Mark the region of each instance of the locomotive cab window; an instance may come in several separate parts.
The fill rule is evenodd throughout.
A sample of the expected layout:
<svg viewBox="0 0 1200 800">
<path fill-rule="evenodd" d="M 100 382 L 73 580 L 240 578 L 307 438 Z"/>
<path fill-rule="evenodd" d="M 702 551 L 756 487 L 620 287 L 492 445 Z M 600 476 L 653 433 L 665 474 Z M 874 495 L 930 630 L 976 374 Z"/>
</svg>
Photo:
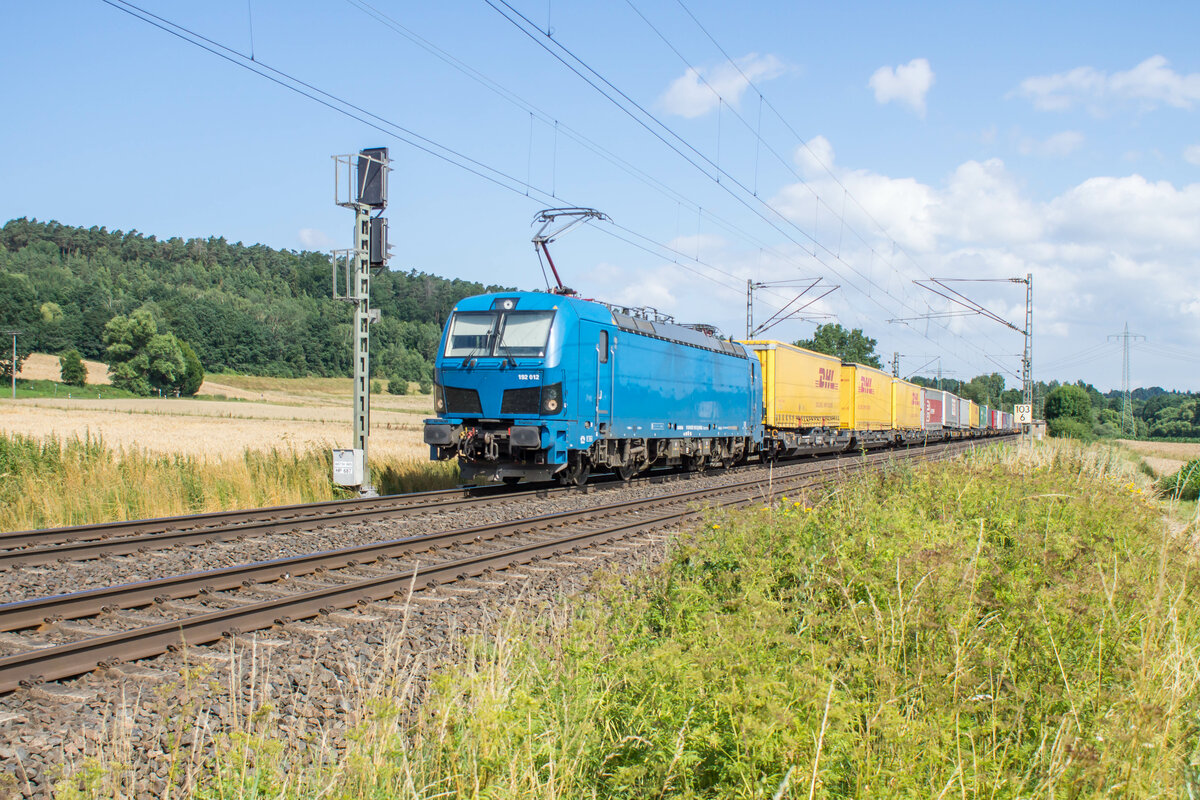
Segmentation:
<svg viewBox="0 0 1200 800">
<path fill-rule="evenodd" d="M 599 336 L 598 353 L 599 351 L 599 363 L 607 363 L 609 359 L 609 346 L 608 331 L 600 331 Z"/>
<path fill-rule="evenodd" d="M 543 357 L 555 312 L 548 311 L 511 311 L 455 312 L 451 318 L 444 355 L 448 358 L 464 358 L 497 356 L 506 357 Z"/>
<path fill-rule="evenodd" d="M 465 358 L 476 356 L 489 355 L 492 348 L 497 320 L 497 314 L 493 312 L 455 312 L 452 318 L 444 356 L 451 358 Z"/>
<path fill-rule="evenodd" d="M 503 356 L 538 357 L 544 356 L 554 314 L 554 311 L 511 311 L 503 314 L 500 337 L 495 355 Z"/>
</svg>

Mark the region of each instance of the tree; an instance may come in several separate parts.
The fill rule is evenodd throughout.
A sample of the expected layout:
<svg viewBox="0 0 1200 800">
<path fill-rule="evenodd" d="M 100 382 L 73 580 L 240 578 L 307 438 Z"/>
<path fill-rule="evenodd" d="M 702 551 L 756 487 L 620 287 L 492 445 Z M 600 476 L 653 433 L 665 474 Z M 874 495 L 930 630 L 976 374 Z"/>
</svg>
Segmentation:
<svg viewBox="0 0 1200 800">
<path fill-rule="evenodd" d="M 186 342 L 179 340 L 179 346 L 184 362 L 184 371 L 182 379 L 178 387 L 180 394 L 184 396 L 194 396 L 198 391 L 203 383 L 205 375 L 202 365 L 193 348 Z"/>
<path fill-rule="evenodd" d="M 0 275 L 0 380 L 9 381 L 14 370 L 19 373 L 24 361 L 32 351 L 32 331 L 39 317 L 36 305 L 36 296 L 26 275 Z M 10 329 L 21 331 L 16 343 L 16 360 L 13 364 L 12 339 L 7 333 Z"/>
<path fill-rule="evenodd" d="M 147 396 L 152 392 L 148 378 L 149 368 L 149 358 L 145 351 L 151 339 L 157 335 L 157 324 L 149 311 L 139 310 L 128 316 L 119 315 L 112 318 L 105 327 L 104 338 L 106 349 L 105 353 L 113 385 L 139 395 Z"/>
<path fill-rule="evenodd" d="M 147 344 L 145 351 L 148 359 L 148 378 L 152 388 L 165 392 L 174 392 L 182 385 L 185 375 L 186 367 L 179 341 L 172 333 L 154 335 Z"/>
<path fill-rule="evenodd" d="M 62 382 L 67 385 L 81 387 L 86 385 L 87 369 L 83 362 L 81 354 L 76 350 L 72 348 L 61 354 L 59 358 L 61 377 Z"/>
<path fill-rule="evenodd" d="M 106 354 L 113 385 L 139 395 L 148 396 L 155 390 L 166 392 L 182 391 L 187 375 L 187 367 L 179 341 L 172 333 L 160 334 L 154 316 L 147 309 L 139 309 L 127 317 L 119 315 L 111 319 L 105 329 Z"/>
<path fill-rule="evenodd" d="M 1083 387 L 1072 385 L 1062 385 L 1050 391 L 1044 400 L 1044 413 L 1050 434 L 1054 436 L 1088 439 L 1092 437 L 1092 420 L 1091 399 L 1088 392 Z"/>
<path fill-rule="evenodd" d="M 1003 376 L 994 372 L 989 375 L 978 375 L 961 388 L 961 396 L 992 408 L 997 407 L 1004 391 L 1005 382 Z"/>
<path fill-rule="evenodd" d="M 314 252 L 297 252 L 231 243 L 219 237 L 201 239 L 157 238 L 135 232 L 110 231 L 98 226 L 89 229 L 21 218 L 0 226 L 0 329 L 21 329 L 19 360 L 27 350 L 57 353 L 75 347 L 84 358 L 111 359 L 106 352 L 105 327 L 114 316 L 130 316 L 139 308 L 151 312 L 160 335 L 171 333 L 192 347 L 205 369 L 283 376 L 349 375 L 353 363 L 349 345 L 350 309 L 329 299 L 328 256 Z M 410 350 L 425 361 L 406 365 L 412 381 L 429 372 L 447 315 L 460 298 L 503 288 L 419 273 L 384 271 L 372 279 L 372 305 L 383 312 L 378 331 L 372 326 L 373 365 L 380 377 L 396 374 L 404 353 Z"/>
<path fill-rule="evenodd" d="M 858 328 L 848 331 L 838 323 L 830 323 L 817 326 L 812 339 L 793 342 L 795 346 L 839 357 L 844 361 L 858 363 L 882 369 L 882 362 L 875 353 L 876 339 L 868 337 Z"/>
</svg>

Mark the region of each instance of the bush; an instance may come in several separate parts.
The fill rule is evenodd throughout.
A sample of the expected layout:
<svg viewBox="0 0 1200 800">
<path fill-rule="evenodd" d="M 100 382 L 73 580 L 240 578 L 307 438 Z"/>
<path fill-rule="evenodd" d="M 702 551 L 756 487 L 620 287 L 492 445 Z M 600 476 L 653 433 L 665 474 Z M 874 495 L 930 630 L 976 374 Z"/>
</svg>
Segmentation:
<svg viewBox="0 0 1200 800">
<path fill-rule="evenodd" d="M 1056 419 L 1068 418 L 1078 420 L 1085 423 L 1090 427 L 1092 418 L 1091 407 L 1091 400 L 1086 390 L 1080 387 L 1072 385 L 1064 385 L 1054 389 L 1046 396 L 1044 404 L 1044 416 L 1048 423 Z"/>
<path fill-rule="evenodd" d="M 422 378 L 419 383 L 419 389 L 421 394 L 430 394 L 432 391 L 432 381 L 427 378 Z"/>
<path fill-rule="evenodd" d="M 62 383 L 67 385 L 81 387 L 86 385 L 87 372 L 86 367 L 83 363 L 82 357 L 78 350 L 72 348 L 62 353 L 59 358 Z"/>
<path fill-rule="evenodd" d="M 408 392 L 408 381 L 393 375 L 388 382 L 387 390 L 389 394 L 396 395 L 406 395 Z"/>
<path fill-rule="evenodd" d="M 1184 500 L 1195 500 L 1200 499 L 1200 458 L 1189 462 L 1174 475 L 1165 477 L 1158 482 L 1157 487 L 1162 494 L 1172 498 Z"/>
<path fill-rule="evenodd" d="M 1061 438 L 1071 438 L 1085 442 L 1089 442 L 1095 439 L 1090 423 L 1068 417 L 1061 417 L 1047 421 L 1050 436 Z"/>
<path fill-rule="evenodd" d="M 380 381 L 375 380 L 370 383 L 370 394 L 378 394 L 382 393 L 382 385 Z"/>
<path fill-rule="evenodd" d="M 193 348 L 186 342 L 179 340 L 179 346 L 184 362 L 184 372 L 177 387 L 182 396 L 194 396 L 199 390 L 203 382 L 205 375 L 202 365 Z"/>
</svg>

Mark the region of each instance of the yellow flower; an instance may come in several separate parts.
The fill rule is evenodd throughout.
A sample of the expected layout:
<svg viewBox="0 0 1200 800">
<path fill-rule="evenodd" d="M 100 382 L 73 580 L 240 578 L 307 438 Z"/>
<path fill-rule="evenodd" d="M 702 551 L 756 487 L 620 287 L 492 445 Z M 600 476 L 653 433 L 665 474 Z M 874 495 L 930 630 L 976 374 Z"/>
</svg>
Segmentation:
<svg viewBox="0 0 1200 800">
<path fill-rule="evenodd" d="M 807 513 L 808 512 L 812 512 L 814 509 L 811 507 L 805 507 L 804 511 Z"/>
<path fill-rule="evenodd" d="M 719 524 L 715 524 L 711 526 L 713 530 L 716 530 L 720 528 L 720 526 Z"/>
</svg>

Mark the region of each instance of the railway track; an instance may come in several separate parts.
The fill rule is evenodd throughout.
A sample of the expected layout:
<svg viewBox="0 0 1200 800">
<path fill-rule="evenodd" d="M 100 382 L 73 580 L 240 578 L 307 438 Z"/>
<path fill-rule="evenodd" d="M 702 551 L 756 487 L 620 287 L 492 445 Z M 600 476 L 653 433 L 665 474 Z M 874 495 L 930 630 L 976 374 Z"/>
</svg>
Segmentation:
<svg viewBox="0 0 1200 800">
<path fill-rule="evenodd" d="M 908 451 L 875 453 L 838 461 L 811 461 L 741 479 L 724 486 L 682 490 L 669 495 L 614 502 L 582 510 L 569 511 L 231 567 L 21 601 L 0 605 L 0 655 L 0 693 L 85 673 L 95 668 L 153 656 L 184 644 L 199 645 L 228 636 L 406 595 L 409 591 L 478 576 L 661 528 L 674 527 L 706 512 L 703 506 L 726 507 L 771 502 L 776 496 L 829 481 L 835 475 L 897 460 L 948 458 L 975 445 L 968 443 L 951 443 Z"/>
<path fill-rule="evenodd" d="M 46 529 L 0 533 L 0 567 L 43 564 L 126 554 L 179 545 L 201 544 L 283 531 L 314 528 L 324 525 L 386 518 L 407 514 L 490 502 L 497 497 L 544 494 L 555 489 L 543 487 L 525 493 L 513 493 L 503 486 L 479 486 L 379 497 L 359 498 L 264 508 Z"/>
<path fill-rule="evenodd" d="M 462 486 L 445 490 L 254 509 L 24 531 L 0 533 L 0 570 L 149 552 L 179 546 L 194 546 L 300 530 L 310 530 L 329 525 L 386 519 L 500 503 L 517 503 L 559 494 L 599 490 L 621 485 L 617 479 L 602 476 L 584 488 L 542 484 L 517 492 L 506 486 Z M 642 476 L 634 481 L 654 481 L 685 477 L 687 473 L 659 473 Z M 732 468 L 736 471 L 760 469 L 756 466 Z M 840 453 L 818 458 L 835 460 Z"/>
</svg>

